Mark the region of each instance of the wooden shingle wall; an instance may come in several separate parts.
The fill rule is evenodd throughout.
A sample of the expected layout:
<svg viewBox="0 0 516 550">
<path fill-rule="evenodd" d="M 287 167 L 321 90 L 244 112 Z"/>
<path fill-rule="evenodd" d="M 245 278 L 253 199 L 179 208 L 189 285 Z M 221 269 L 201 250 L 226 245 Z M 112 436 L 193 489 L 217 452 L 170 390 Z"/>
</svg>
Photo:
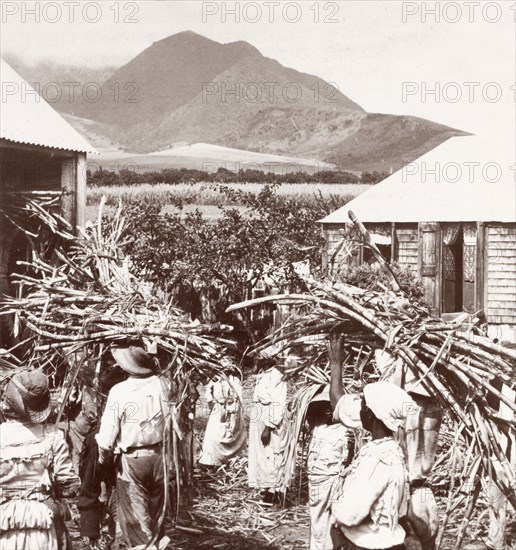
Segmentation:
<svg viewBox="0 0 516 550">
<path fill-rule="evenodd" d="M 396 228 L 397 252 L 396 250 L 398 264 L 403 267 L 410 267 L 413 272 L 417 274 L 418 272 L 418 229 L 417 228 Z"/>
<path fill-rule="evenodd" d="M 498 324 L 516 324 L 516 226 L 500 225 L 487 227 L 485 267 L 486 291 L 486 310 L 488 322 Z"/>
<path fill-rule="evenodd" d="M 343 232 L 346 228 L 346 224 L 335 224 L 324 229 L 324 234 L 326 242 L 323 263 L 323 268 L 326 269 L 330 267 L 329 264 L 343 238 L 342 230 Z M 342 269 L 343 265 L 357 265 L 359 257 L 358 251 L 356 249 L 354 255 L 351 259 L 349 256 L 349 249 L 343 248 L 333 259 L 333 269 Z"/>
</svg>

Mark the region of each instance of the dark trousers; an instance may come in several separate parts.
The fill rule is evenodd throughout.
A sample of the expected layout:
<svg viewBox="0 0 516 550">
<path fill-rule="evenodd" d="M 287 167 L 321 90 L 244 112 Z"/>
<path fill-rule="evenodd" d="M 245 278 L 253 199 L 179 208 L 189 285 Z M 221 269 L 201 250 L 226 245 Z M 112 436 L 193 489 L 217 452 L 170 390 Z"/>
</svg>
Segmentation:
<svg viewBox="0 0 516 550">
<path fill-rule="evenodd" d="M 165 503 L 164 471 L 161 448 L 153 449 L 149 448 L 122 455 L 119 474 L 117 480 L 118 502 L 118 517 L 122 533 L 127 546 L 132 547 L 149 543 L 160 528 L 159 522 Z"/>
</svg>

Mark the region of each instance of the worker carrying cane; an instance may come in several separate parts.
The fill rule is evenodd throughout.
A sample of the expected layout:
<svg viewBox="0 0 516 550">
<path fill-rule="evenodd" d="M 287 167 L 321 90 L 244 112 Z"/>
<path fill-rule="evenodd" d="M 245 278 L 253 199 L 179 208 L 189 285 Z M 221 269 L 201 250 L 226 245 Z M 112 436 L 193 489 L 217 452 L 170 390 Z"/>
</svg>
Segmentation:
<svg viewBox="0 0 516 550">
<path fill-rule="evenodd" d="M 117 465 L 118 518 L 125 543 L 131 548 L 145 548 L 163 535 L 163 519 L 166 514 L 165 464 L 163 458 L 163 446 L 169 412 L 168 398 L 165 384 L 158 375 L 157 361 L 140 346 L 112 347 L 111 353 L 117 364 L 130 375 L 126 380 L 116 385 L 110 390 L 96 439 L 99 447 L 99 463 L 105 463 L 115 456 Z"/>
</svg>

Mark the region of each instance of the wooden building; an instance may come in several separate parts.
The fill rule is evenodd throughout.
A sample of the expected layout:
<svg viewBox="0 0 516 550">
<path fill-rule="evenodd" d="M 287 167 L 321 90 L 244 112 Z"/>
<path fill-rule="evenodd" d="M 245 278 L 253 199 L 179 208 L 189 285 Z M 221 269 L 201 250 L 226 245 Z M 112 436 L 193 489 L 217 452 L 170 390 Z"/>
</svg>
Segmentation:
<svg viewBox="0 0 516 550">
<path fill-rule="evenodd" d="M 447 141 L 353 200 L 321 221 L 327 242 L 327 252 L 331 255 L 336 244 L 342 237 L 342 230 L 349 222 L 348 212 L 352 211 L 367 228 L 386 258 L 414 271 L 424 285 L 427 300 L 436 315 L 453 314 L 465 311 L 481 315 L 490 326 L 509 329 L 503 331 L 502 340 L 513 339 L 516 322 L 516 231 L 515 154 L 514 135 L 487 139 L 476 136 L 453 137 Z M 360 263 L 369 259 L 369 251 L 362 246 L 351 262 Z"/>
<path fill-rule="evenodd" d="M 96 150 L 79 134 L 6 63 L 1 59 L 0 74 L 2 100 L 0 106 L 0 268 L 0 296 L 13 293 L 10 277 L 13 271 L 17 269 L 17 260 L 30 259 L 31 245 L 22 231 L 10 223 L 2 212 L 15 197 L 23 201 L 24 197 L 55 196 L 60 202 L 61 214 L 75 227 L 84 224 L 86 200 L 86 154 Z M 5 345 L 8 339 L 5 322 L 2 326 L 0 346 Z"/>
</svg>

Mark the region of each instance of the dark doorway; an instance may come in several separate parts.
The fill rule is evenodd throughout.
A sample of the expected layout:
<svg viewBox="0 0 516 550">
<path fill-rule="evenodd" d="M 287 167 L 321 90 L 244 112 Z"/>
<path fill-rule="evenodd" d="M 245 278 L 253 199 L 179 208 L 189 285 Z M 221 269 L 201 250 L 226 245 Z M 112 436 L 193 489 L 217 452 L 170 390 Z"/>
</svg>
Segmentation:
<svg viewBox="0 0 516 550">
<path fill-rule="evenodd" d="M 443 313 L 463 312 L 463 255 L 464 243 L 462 226 L 454 230 L 453 238 L 448 241 L 443 243 Z"/>
</svg>

